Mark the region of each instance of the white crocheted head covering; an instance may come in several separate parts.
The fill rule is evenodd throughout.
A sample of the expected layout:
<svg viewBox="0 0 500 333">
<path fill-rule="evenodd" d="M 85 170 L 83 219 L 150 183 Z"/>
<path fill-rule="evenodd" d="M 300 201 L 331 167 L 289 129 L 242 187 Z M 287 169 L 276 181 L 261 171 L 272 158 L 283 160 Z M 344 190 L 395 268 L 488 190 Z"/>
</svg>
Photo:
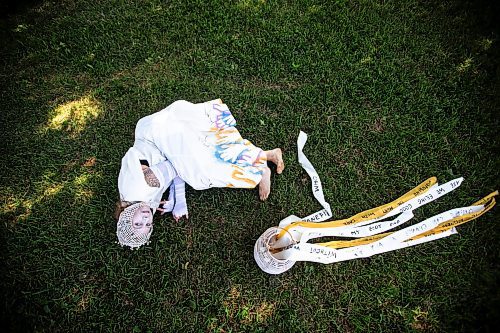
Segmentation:
<svg viewBox="0 0 500 333">
<path fill-rule="evenodd" d="M 117 234 L 118 240 L 120 245 L 124 246 L 128 246 L 132 249 L 137 248 L 145 244 L 149 244 L 149 238 L 153 229 L 152 225 L 147 233 L 142 232 L 134 228 L 133 227 L 133 223 L 134 217 L 137 218 L 136 213 L 140 211 L 140 208 L 145 207 L 150 208 L 146 202 L 140 202 L 127 207 L 120 215 L 117 224 Z"/>
</svg>

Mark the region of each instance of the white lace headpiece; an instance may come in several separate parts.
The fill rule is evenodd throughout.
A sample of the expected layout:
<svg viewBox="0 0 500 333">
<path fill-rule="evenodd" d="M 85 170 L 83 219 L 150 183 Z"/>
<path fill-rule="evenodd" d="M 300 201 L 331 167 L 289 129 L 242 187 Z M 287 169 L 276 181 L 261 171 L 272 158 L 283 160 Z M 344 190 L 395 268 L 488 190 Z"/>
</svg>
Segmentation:
<svg viewBox="0 0 500 333">
<path fill-rule="evenodd" d="M 149 208 L 148 204 L 144 202 L 140 202 L 125 208 L 120 215 L 117 224 L 117 234 L 118 240 L 120 245 L 124 246 L 128 246 L 132 249 L 137 248 L 145 244 L 149 244 L 149 238 L 153 230 L 152 226 L 148 233 L 141 233 L 137 231 L 132 226 L 132 222 L 134 215 L 140 207 L 146 206 Z"/>
</svg>

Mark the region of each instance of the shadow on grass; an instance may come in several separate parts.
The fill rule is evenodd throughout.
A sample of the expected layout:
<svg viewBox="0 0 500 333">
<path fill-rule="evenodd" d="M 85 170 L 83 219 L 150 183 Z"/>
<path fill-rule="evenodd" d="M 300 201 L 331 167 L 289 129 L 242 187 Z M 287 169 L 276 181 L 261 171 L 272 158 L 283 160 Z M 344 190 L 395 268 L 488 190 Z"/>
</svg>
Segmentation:
<svg viewBox="0 0 500 333">
<path fill-rule="evenodd" d="M 42 0 L 5 0 L 0 3 L 0 19 L 4 19 L 9 16 L 18 15 L 25 12 L 28 8 L 32 8 L 35 5 L 37 5 L 43 2 Z"/>
<path fill-rule="evenodd" d="M 296 135 L 301 128 L 312 134 L 307 153 L 325 180 L 327 197 L 336 203 L 334 209 L 342 218 L 399 191 L 433 171 L 449 178 L 455 172 L 468 172 L 473 183 L 453 203 L 485 193 L 484 181 L 498 186 L 498 172 L 489 155 L 499 151 L 493 134 L 499 118 L 493 112 L 498 109 L 497 86 L 498 36 L 491 26 L 478 26 L 484 13 L 492 23 L 491 13 L 474 5 L 451 2 L 425 5 L 416 2 L 415 37 L 426 38 L 431 22 L 440 34 L 429 39 L 452 62 L 453 72 L 439 60 L 436 52 L 426 60 L 427 47 L 419 48 L 408 56 L 409 67 L 392 69 L 393 73 L 408 71 L 420 86 L 401 80 L 403 97 L 383 87 L 396 87 L 377 62 L 394 64 L 395 53 L 380 49 L 385 37 L 355 20 L 358 15 L 389 30 L 389 38 L 395 32 L 372 16 L 385 14 L 397 22 L 390 5 L 338 2 L 335 7 L 311 5 L 306 12 L 287 4 L 273 10 L 271 3 L 242 1 L 231 10 L 238 23 L 224 20 L 223 10 L 204 13 L 185 4 L 180 9 L 154 2 L 124 2 L 119 9 L 104 1 L 95 12 L 85 2 L 68 2 L 69 7 L 55 8 L 51 2 L 31 22 L 17 16 L 10 27 L 11 49 L 7 50 L 4 98 L 2 102 L 2 151 L 9 165 L 1 174 L 3 259 L 9 269 L 2 272 L 2 314 L 13 329 L 143 331 L 189 330 L 228 331 L 294 329 L 306 331 L 405 330 L 490 329 L 497 320 L 492 311 L 498 303 L 497 229 L 489 225 L 467 227 L 462 237 L 378 257 L 329 266 L 301 262 L 284 276 L 268 276 L 258 270 L 252 259 L 253 243 L 262 231 L 289 214 L 305 215 L 311 212 L 308 180 L 294 159 Z M 276 189 L 268 203 L 259 205 L 253 192 L 217 190 L 188 193 L 191 221 L 174 224 L 168 218 L 157 219 L 152 245 L 134 252 L 116 246 L 111 207 L 117 197 L 116 180 L 121 156 L 132 142 L 134 124 L 140 117 L 158 110 L 178 98 L 200 101 L 221 97 L 229 100 L 244 133 L 259 145 L 283 146 L 289 154 L 287 176 L 272 178 Z M 309 15 L 330 20 L 333 13 L 345 20 L 332 22 L 345 29 L 338 33 L 326 25 L 309 26 L 311 36 L 299 30 Z M 442 136 L 447 129 L 452 152 L 440 147 L 441 141 L 424 146 L 427 136 Z M 448 120 L 461 121 L 472 136 L 459 126 L 438 128 Z M 479 100 L 486 113 L 464 114 Z M 357 35 L 362 29 L 378 38 L 373 44 Z M 449 17 L 448 8 L 455 9 L 456 21 Z M 454 98 L 463 90 L 470 99 Z M 394 118 L 400 107 L 404 121 Z M 381 159 L 381 150 L 394 156 Z M 389 106 L 383 105 L 386 93 L 390 99 Z M 493 221 L 496 213 L 480 222 Z M 402 179 L 405 184 L 394 184 L 394 179 Z M 486 150 L 471 154 L 479 146 Z M 234 23 L 239 31 L 229 32 Z M 216 14 L 219 26 L 211 20 Z"/>
</svg>

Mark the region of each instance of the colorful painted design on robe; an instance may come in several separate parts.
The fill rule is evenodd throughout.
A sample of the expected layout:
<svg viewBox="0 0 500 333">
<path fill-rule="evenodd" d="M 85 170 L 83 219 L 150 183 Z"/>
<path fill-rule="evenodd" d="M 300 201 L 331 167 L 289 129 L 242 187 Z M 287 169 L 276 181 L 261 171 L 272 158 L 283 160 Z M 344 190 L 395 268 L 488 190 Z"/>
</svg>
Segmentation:
<svg viewBox="0 0 500 333">
<path fill-rule="evenodd" d="M 227 187 L 254 188 L 260 181 L 263 172 L 263 168 L 267 165 L 267 158 L 265 152 L 261 149 L 253 145 L 250 141 L 243 139 L 236 127 L 236 121 L 225 103 L 224 105 L 220 99 L 217 103 L 213 103 L 207 114 L 212 124 L 210 132 L 214 143 L 214 156 L 222 162 L 226 163 L 228 162 L 232 164 L 233 171 L 231 176 L 234 182 L 227 184 Z"/>
</svg>

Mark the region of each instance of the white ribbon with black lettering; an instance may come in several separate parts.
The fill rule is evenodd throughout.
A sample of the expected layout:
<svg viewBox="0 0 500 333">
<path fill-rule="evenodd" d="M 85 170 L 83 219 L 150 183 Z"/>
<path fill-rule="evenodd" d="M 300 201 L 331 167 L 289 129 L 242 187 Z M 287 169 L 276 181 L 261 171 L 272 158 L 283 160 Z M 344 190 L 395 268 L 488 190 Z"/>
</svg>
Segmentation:
<svg viewBox="0 0 500 333">
<path fill-rule="evenodd" d="M 391 251 L 427 242 L 448 236 L 457 232 L 454 228 L 438 234 L 431 235 L 414 240 L 409 239 L 436 228 L 439 224 L 457 217 L 483 210 L 485 206 L 481 205 L 453 209 L 443 213 L 436 215 L 421 222 L 398 231 L 394 232 L 387 236 L 369 244 L 350 247 L 342 249 L 336 249 L 316 244 L 305 243 L 301 242 L 279 252 L 279 257 L 294 261 L 311 261 L 325 264 L 354 259 L 368 257 L 373 255 Z"/>
<path fill-rule="evenodd" d="M 312 181 L 313 194 L 323 207 L 323 209 L 302 219 L 294 215 L 289 216 L 281 221 L 278 227 L 273 227 L 266 230 L 256 242 L 254 248 L 254 257 L 259 267 L 264 271 L 270 274 L 279 274 L 289 269 L 298 261 L 311 261 L 321 263 L 330 263 L 366 257 L 443 238 L 455 233 L 457 229 L 453 228 L 435 233 L 429 233 L 424 236 L 414 237 L 436 228 L 439 224 L 461 216 L 485 210 L 485 205 L 478 205 L 454 209 L 438 214 L 419 223 L 391 233 L 384 237 L 367 244 L 346 247 L 339 249 L 329 246 L 307 243 L 310 239 L 329 236 L 335 236 L 355 238 L 367 237 L 382 233 L 395 228 L 412 219 L 414 210 L 443 196 L 459 187 L 464 178 L 458 178 L 441 185 L 435 184 L 426 191 L 407 201 L 400 204 L 393 209 L 388 209 L 387 213 L 372 219 L 357 222 L 350 225 L 339 225 L 332 227 L 310 224 L 292 223 L 298 221 L 319 222 L 324 221 L 332 216 L 330 206 L 325 200 L 320 179 L 314 168 L 302 151 L 308 136 L 301 131 L 297 142 L 299 162 L 309 175 Z M 380 221 L 399 214 L 397 218 L 390 220 Z M 275 237 L 281 232 L 283 236 Z"/>
<path fill-rule="evenodd" d="M 459 187 L 462 183 L 464 179 L 461 177 L 440 185 L 434 185 L 426 192 L 412 199 L 401 205 L 384 215 L 370 220 L 347 226 L 326 228 L 309 228 L 299 225 L 290 227 L 288 231 L 297 242 L 306 242 L 311 239 L 328 236 L 351 237 L 366 237 L 384 232 L 394 228 L 413 218 L 413 211 L 418 208 L 435 200 L 449 193 Z M 373 223 L 401 213 L 395 220 Z"/>
<path fill-rule="evenodd" d="M 320 178 L 315 169 L 303 152 L 303 149 L 307 140 L 307 134 L 302 131 L 300 131 L 297 141 L 298 157 L 298 161 L 308 174 L 312 182 L 312 192 L 317 201 L 322 205 L 323 209 L 317 212 L 302 218 L 292 215 L 291 215 L 284 219 L 278 225 L 283 228 L 293 222 L 298 221 L 320 222 L 326 220 L 332 216 L 330 205 L 325 201 L 322 184 Z"/>
</svg>

